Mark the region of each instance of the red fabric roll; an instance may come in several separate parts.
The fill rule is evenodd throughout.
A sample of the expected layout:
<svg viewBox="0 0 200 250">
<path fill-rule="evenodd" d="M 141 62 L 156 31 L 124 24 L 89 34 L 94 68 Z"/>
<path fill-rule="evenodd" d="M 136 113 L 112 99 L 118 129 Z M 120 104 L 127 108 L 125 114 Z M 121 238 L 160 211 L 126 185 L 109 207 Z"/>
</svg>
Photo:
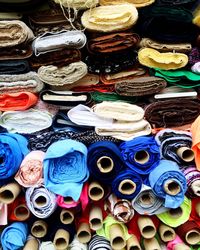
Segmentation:
<svg viewBox="0 0 200 250">
<path fill-rule="evenodd" d="M 194 222 L 196 221 L 187 221 L 187 222 L 178 227 L 176 231 L 177 233 L 183 241 L 187 243 L 186 240 L 186 234 L 192 230 L 194 230 L 200 233 L 200 229 L 198 225 Z"/>
<path fill-rule="evenodd" d="M 190 221 L 195 221 L 195 222 L 200 228 L 200 217 L 197 212 L 197 209 L 196 208 L 199 203 L 199 208 L 200 206 L 200 197 L 197 198 L 194 198 L 190 201 L 192 201 L 192 210 L 190 216 Z"/>
</svg>

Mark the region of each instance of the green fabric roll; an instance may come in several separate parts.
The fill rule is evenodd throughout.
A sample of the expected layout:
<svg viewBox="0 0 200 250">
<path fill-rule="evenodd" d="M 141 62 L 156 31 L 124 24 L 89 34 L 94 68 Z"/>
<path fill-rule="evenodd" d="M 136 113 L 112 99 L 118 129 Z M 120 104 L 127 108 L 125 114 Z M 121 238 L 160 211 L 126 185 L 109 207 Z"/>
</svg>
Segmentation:
<svg viewBox="0 0 200 250">
<path fill-rule="evenodd" d="M 129 97 L 121 96 L 115 93 L 105 93 L 97 92 L 93 92 L 91 93 L 92 99 L 92 100 L 98 103 L 105 101 L 121 101 L 129 103 L 136 103 L 137 101 L 137 97 Z"/>
</svg>

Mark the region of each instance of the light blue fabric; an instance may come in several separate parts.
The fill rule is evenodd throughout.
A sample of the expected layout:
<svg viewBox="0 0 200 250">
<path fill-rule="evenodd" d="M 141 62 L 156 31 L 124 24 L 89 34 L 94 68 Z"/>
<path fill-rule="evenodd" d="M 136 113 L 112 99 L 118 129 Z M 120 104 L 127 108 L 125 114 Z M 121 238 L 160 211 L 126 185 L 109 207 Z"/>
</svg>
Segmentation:
<svg viewBox="0 0 200 250">
<path fill-rule="evenodd" d="M 86 146 L 82 143 L 73 140 L 67 139 L 68 140 L 63 140 L 53 143 L 48 149 L 45 156 L 44 163 L 44 181 L 46 188 L 55 193 L 64 197 L 70 197 L 74 199 L 72 200 L 78 201 L 82 190 L 83 184 L 89 177 L 89 172 L 87 166 L 87 150 Z"/>
<path fill-rule="evenodd" d="M 165 199 L 165 207 L 170 208 L 177 208 L 181 205 L 184 200 L 184 195 L 187 189 L 187 182 L 185 177 L 181 171 L 180 171 L 178 166 L 176 162 L 171 161 L 167 160 L 161 160 L 158 166 L 153 170 L 152 171 L 149 176 L 149 180 L 151 187 L 157 196 Z M 177 195 L 173 196 L 166 193 L 164 189 L 165 182 L 170 180 L 174 180 L 179 185 L 181 190 Z"/>
<path fill-rule="evenodd" d="M 21 248 L 25 245 L 28 235 L 28 227 L 26 223 L 20 222 L 14 222 L 9 226 L 4 229 L 1 235 L 1 241 L 3 249 L 4 250 L 14 250 L 23 249 Z"/>
</svg>

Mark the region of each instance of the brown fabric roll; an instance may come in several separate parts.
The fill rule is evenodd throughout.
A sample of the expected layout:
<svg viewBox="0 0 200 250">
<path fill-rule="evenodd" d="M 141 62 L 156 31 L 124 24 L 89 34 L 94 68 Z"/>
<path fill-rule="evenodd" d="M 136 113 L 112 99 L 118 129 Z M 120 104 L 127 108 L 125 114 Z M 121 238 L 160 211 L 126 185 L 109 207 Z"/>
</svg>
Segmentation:
<svg viewBox="0 0 200 250">
<path fill-rule="evenodd" d="M 115 85 L 115 90 L 117 93 L 118 94 L 124 96 L 142 96 L 149 95 L 153 94 L 158 93 L 167 86 L 167 85 L 166 81 L 161 78 L 148 76 L 150 77 L 139 77 L 131 80 L 127 80 L 119 82 Z"/>
<path fill-rule="evenodd" d="M 16 46 L 5 48 L 0 48 L 0 60 L 16 60 L 26 59 L 32 56 L 33 53 L 32 48 L 30 44 L 21 44 L 23 45 Z"/>
<path fill-rule="evenodd" d="M 139 35 L 135 33 L 129 32 L 118 32 L 120 33 L 111 34 L 102 36 L 92 39 L 88 41 L 88 49 L 90 53 L 111 53 L 121 51 L 130 48 L 134 47 L 139 43 L 140 39 Z"/>
<path fill-rule="evenodd" d="M 200 104 L 199 100 L 195 99 L 191 99 L 185 98 L 186 99 L 176 98 L 178 99 L 173 99 L 155 102 L 147 106 L 145 112 L 145 116 L 149 123 L 153 126 L 157 128 L 163 127 L 167 127 L 169 128 L 175 126 L 180 126 L 194 122 L 195 119 L 199 116 L 200 112 Z"/>
</svg>

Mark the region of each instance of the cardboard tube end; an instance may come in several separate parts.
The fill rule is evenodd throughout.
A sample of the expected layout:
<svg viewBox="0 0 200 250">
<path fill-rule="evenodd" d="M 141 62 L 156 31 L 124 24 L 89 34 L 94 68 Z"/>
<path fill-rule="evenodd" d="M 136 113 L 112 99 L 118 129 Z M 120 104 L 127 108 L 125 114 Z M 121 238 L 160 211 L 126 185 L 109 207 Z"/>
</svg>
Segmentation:
<svg viewBox="0 0 200 250">
<path fill-rule="evenodd" d="M 127 241 L 127 250 L 141 250 L 141 247 L 137 238 L 135 235 L 132 235 L 131 238 L 130 237 Z"/>
<path fill-rule="evenodd" d="M 171 228 L 163 224 L 161 224 L 159 228 L 159 233 L 161 238 L 164 242 L 168 242 L 174 240 L 176 236 L 176 234 L 174 230 L 174 229 Z"/>
<path fill-rule="evenodd" d="M 81 223 L 77 231 L 77 235 L 79 242 L 83 243 L 84 244 L 88 243 L 91 239 L 91 234 L 89 225 L 86 223 Z"/>
<path fill-rule="evenodd" d="M 74 215 L 72 211 L 65 209 L 63 209 L 60 214 L 60 221 L 64 224 L 71 224 L 74 220 Z"/>
<path fill-rule="evenodd" d="M 169 213 L 171 217 L 176 218 L 180 218 L 182 216 L 183 212 L 182 208 L 180 207 L 179 207 L 175 209 L 171 209 L 167 212 Z"/>
<path fill-rule="evenodd" d="M 146 217 L 140 217 L 138 220 L 138 226 L 140 231 L 142 235 L 145 239 L 150 239 L 154 237 L 156 233 L 156 229 L 154 224 L 152 220 L 150 218 Z"/>
<path fill-rule="evenodd" d="M 149 160 L 150 157 L 148 152 L 144 150 L 143 150 L 136 152 L 134 156 L 135 163 L 136 162 L 140 164 L 146 164 Z"/>
<path fill-rule="evenodd" d="M 46 205 L 47 203 L 46 197 L 45 197 L 41 195 L 40 197 L 39 195 L 35 201 L 35 203 L 36 203 L 38 207 L 42 207 Z"/>
<path fill-rule="evenodd" d="M 200 241 L 200 232 L 196 230 L 192 230 L 188 232 L 187 233 L 185 237 L 186 242 L 191 245 L 195 245 L 199 243 Z"/>
<path fill-rule="evenodd" d="M 144 239 L 144 244 L 145 250 L 161 250 L 161 248 L 157 240 L 158 239 L 152 238 L 150 239 Z"/>
<path fill-rule="evenodd" d="M 118 188 L 119 192 L 125 195 L 130 195 L 134 193 L 136 189 L 136 184 L 131 180 L 128 179 L 126 180 L 121 181 Z"/>
<path fill-rule="evenodd" d="M 99 169 L 101 173 L 109 173 L 113 170 L 114 166 L 114 162 L 113 161 L 110 157 L 104 156 L 102 157 L 100 157 L 97 162 L 97 166 Z"/>
<path fill-rule="evenodd" d="M 112 248 L 118 250 L 119 250 L 123 249 L 126 245 L 126 240 L 125 240 L 123 232 L 119 224 L 115 224 L 110 227 L 109 235 L 110 233 L 110 243 Z"/>
<path fill-rule="evenodd" d="M 47 233 L 47 226 L 46 222 L 39 220 L 37 221 L 35 221 L 31 229 L 31 232 L 34 237 L 39 238 L 43 238 Z"/>
<path fill-rule="evenodd" d="M 88 194 L 90 199 L 94 201 L 98 201 L 102 199 L 104 196 L 104 190 L 102 186 L 97 182 L 92 182 L 91 184 L 90 182 Z"/>
<path fill-rule="evenodd" d="M 60 230 L 57 230 L 56 234 L 55 234 L 53 242 L 56 247 L 57 250 L 63 250 L 67 249 L 67 248 L 69 244 L 69 239 L 70 237 L 69 232 L 63 229 L 58 229 Z"/>
<path fill-rule="evenodd" d="M 180 186 L 176 181 L 170 180 L 168 181 L 166 181 L 164 185 L 164 189 L 167 194 L 174 196 L 181 192 L 181 190 Z"/>
<path fill-rule="evenodd" d="M 181 148 L 177 149 L 177 154 L 182 160 L 186 162 L 190 162 L 194 160 L 194 152 L 192 151 L 193 150 L 187 147 L 179 147 Z"/>
<path fill-rule="evenodd" d="M 19 184 L 17 183 L 10 183 L 6 185 L 1 187 L 0 190 L 0 202 L 6 204 L 10 204 L 14 202 L 14 201 L 20 193 L 21 192 L 21 188 Z"/>
<path fill-rule="evenodd" d="M 30 214 L 30 212 L 26 205 L 21 205 L 17 206 L 14 210 L 14 214 L 16 218 L 20 221 L 24 221 L 29 218 Z"/>
<path fill-rule="evenodd" d="M 38 250 L 39 248 L 39 244 L 38 240 L 35 239 L 31 239 L 27 241 L 23 249 L 24 250 Z"/>
</svg>

